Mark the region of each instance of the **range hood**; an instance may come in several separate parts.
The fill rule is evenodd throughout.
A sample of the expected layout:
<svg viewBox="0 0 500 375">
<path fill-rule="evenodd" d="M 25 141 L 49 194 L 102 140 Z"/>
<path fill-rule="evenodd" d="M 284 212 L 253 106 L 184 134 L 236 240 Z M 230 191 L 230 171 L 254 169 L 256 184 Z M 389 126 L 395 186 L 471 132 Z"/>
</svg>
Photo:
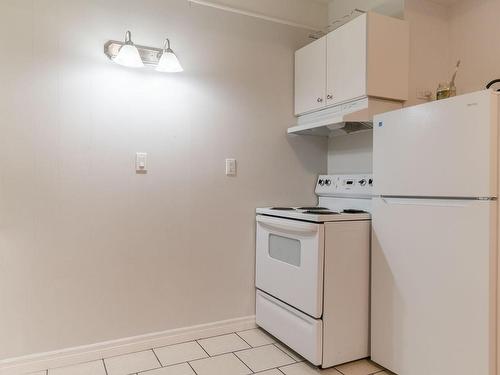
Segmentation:
<svg viewBox="0 0 500 375">
<path fill-rule="evenodd" d="M 382 113 L 402 108 L 402 103 L 400 102 L 369 97 L 365 97 L 331 107 L 330 107 L 311 113 L 299 116 L 296 125 L 288 129 L 288 134 L 326 136 L 336 136 L 354 134 L 373 129 L 373 116 Z"/>
</svg>

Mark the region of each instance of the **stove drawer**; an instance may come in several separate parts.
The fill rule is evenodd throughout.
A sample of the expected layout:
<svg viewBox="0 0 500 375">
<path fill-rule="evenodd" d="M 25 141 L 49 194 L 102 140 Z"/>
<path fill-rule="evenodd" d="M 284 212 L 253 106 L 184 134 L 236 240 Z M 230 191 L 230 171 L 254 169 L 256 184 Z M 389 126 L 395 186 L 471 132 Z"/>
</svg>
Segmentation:
<svg viewBox="0 0 500 375">
<path fill-rule="evenodd" d="M 324 251 L 324 225 L 287 219 L 259 215 L 256 219 L 257 223 L 256 250 L 256 287 L 313 317 L 321 318 L 323 310 L 323 273 Z"/>
<path fill-rule="evenodd" d="M 321 319 L 315 319 L 305 314 L 261 291 L 257 289 L 256 296 L 256 323 L 265 330 L 274 336 L 313 364 L 318 366 L 322 364 L 322 330 L 323 325 Z"/>
</svg>

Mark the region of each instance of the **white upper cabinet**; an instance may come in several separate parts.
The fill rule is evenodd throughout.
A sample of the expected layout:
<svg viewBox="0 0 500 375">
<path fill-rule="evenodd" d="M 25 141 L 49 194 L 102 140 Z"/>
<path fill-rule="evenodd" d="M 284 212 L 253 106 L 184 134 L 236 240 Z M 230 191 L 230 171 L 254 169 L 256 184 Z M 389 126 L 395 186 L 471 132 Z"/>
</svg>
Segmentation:
<svg viewBox="0 0 500 375">
<path fill-rule="evenodd" d="M 297 51 L 295 55 L 295 112 L 298 114 L 319 109 L 324 107 L 326 99 L 326 60 L 327 46 L 326 37 L 323 37 Z"/>
<path fill-rule="evenodd" d="M 366 14 L 355 19 L 348 24 L 327 35 L 327 105 L 343 102 L 366 95 L 366 78 L 367 56 L 366 44 L 367 34 L 367 29 Z"/>
<path fill-rule="evenodd" d="M 296 52 L 295 87 L 295 114 L 300 115 L 368 96 L 398 101 L 408 100 L 409 48 L 409 28 L 407 22 L 374 13 L 366 13 L 330 33 L 326 36 L 301 49 Z"/>
</svg>

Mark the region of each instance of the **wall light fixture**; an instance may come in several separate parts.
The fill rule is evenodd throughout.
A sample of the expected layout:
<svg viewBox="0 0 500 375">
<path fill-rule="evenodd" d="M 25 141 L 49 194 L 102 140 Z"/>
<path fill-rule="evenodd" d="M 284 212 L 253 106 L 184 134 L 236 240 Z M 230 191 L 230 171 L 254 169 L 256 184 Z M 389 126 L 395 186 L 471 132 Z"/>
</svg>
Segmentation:
<svg viewBox="0 0 500 375">
<path fill-rule="evenodd" d="M 134 44 L 131 39 L 131 32 L 127 30 L 125 38 L 125 42 L 119 49 L 117 55 L 112 58 L 114 62 L 118 64 L 123 66 L 136 68 L 137 67 L 144 67 L 144 64 L 140 56 L 139 52 L 137 48 Z"/>
<path fill-rule="evenodd" d="M 109 59 L 118 64 L 129 67 L 141 67 L 148 66 L 155 67 L 157 71 L 164 72 L 182 72 L 183 69 L 176 55 L 170 47 L 170 40 L 166 38 L 163 48 L 159 48 L 137 45 L 132 42 L 131 37 L 131 31 L 126 32 L 125 42 L 110 40 L 104 46 L 104 52 Z"/>
<path fill-rule="evenodd" d="M 155 70 L 162 72 L 169 72 L 174 73 L 184 71 L 177 57 L 173 51 L 170 47 L 170 40 L 167 38 L 164 43 L 163 50 L 158 64 Z"/>
</svg>

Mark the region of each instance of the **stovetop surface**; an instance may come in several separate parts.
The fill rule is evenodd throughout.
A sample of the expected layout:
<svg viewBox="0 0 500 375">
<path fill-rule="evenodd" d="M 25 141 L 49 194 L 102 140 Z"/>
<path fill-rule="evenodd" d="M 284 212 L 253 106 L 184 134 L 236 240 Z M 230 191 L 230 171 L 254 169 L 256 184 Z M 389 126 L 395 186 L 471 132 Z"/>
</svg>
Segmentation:
<svg viewBox="0 0 500 375">
<path fill-rule="evenodd" d="M 357 209 L 334 210 L 323 207 L 270 207 L 266 208 L 258 208 L 255 213 L 264 215 L 290 219 L 308 221 L 321 223 L 322 222 L 344 221 L 367 220 L 371 218 L 370 213 L 363 210 Z"/>
<path fill-rule="evenodd" d="M 319 175 L 316 184 L 315 192 L 318 197 L 318 201 L 317 206 L 298 206 L 294 207 L 280 206 L 264 208 L 259 208 L 256 210 L 257 214 L 321 223 L 325 222 L 355 220 L 369 220 L 371 217 L 370 213 L 373 184 L 373 177 L 369 174 L 357 175 Z"/>
</svg>

